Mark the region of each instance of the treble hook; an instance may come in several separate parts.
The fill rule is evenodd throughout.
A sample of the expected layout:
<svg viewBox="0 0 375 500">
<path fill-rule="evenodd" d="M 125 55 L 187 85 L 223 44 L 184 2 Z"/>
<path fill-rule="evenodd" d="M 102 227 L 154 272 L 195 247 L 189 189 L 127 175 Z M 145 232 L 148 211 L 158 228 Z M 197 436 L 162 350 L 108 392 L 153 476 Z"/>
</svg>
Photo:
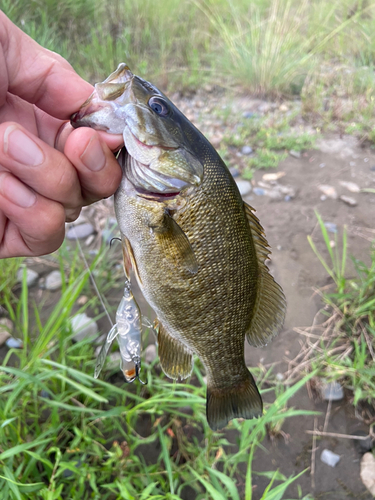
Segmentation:
<svg viewBox="0 0 375 500">
<path fill-rule="evenodd" d="M 115 237 L 111 239 L 110 242 L 110 249 L 112 246 L 112 242 L 115 240 L 117 240 L 121 242 L 121 238 Z"/>
</svg>

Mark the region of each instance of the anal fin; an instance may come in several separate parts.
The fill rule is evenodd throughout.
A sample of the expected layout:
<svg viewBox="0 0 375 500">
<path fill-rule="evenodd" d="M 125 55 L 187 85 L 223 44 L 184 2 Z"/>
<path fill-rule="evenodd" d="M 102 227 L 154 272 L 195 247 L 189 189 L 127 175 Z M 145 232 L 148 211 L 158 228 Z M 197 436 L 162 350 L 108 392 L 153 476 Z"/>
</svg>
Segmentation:
<svg viewBox="0 0 375 500">
<path fill-rule="evenodd" d="M 207 400 L 206 413 L 208 424 L 212 430 L 216 430 L 224 428 L 232 418 L 242 418 L 249 419 L 261 416 L 263 411 L 262 400 L 251 373 L 247 370 L 246 378 L 235 386 L 223 388 L 215 388 L 207 387 Z"/>
<path fill-rule="evenodd" d="M 259 268 L 257 288 L 257 295 L 250 326 L 246 333 L 246 337 L 249 344 L 258 347 L 266 345 L 279 331 L 282 327 L 284 321 L 286 309 L 286 300 L 281 286 L 273 279 L 265 262 L 271 252 L 262 227 L 258 219 L 253 212 L 250 206 L 244 203 L 245 214 L 248 220 L 255 248 Z"/>
<path fill-rule="evenodd" d="M 175 339 L 166 331 L 161 323 L 158 323 L 158 352 L 161 366 L 164 373 L 170 378 L 174 380 L 181 379 L 185 379 L 191 375 L 193 367 L 193 355 L 182 343 Z"/>
</svg>

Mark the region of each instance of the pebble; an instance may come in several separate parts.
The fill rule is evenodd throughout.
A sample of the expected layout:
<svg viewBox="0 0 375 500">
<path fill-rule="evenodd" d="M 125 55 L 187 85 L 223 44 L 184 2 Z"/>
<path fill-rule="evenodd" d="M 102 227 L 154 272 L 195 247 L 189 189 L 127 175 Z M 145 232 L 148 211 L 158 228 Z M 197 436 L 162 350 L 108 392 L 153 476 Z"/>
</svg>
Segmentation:
<svg viewBox="0 0 375 500">
<path fill-rule="evenodd" d="M 246 145 L 242 147 L 241 152 L 244 155 L 251 155 L 253 153 L 253 149 L 250 146 Z"/>
<path fill-rule="evenodd" d="M 279 108 L 280 111 L 284 112 L 288 111 L 289 108 L 288 107 L 286 104 L 281 104 Z"/>
<path fill-rule="evenodd" d="M 45 282 L 44 284 L 44 288 L 51 291 L 55 291 L 61 288 L 62 284 L 62 279 L 61 272 L 57 270 L 54 270 L 46 276 Z"/>
<path fill-rule="evenodd" d="M 333 186 L 327 185 L 319 185 L 318 188 L 326 197 L 333 199 L 337 199 L 338 197 L 336 190 Z"/>
<path fill-rule="evenodd" d="M 157 352 L 155 344 L 149 344 L 144 351 L 144 356 L 143 356 L 146 363 L 150 364 L 155 360 L 157 356 Z"/>
<path fill-rule="evenodd" d="M 40 396 L 46 399 L 52 399 L 52 397 L 48 391 L 44 389 L 42 391 L 41 389 Z"/>
<path fill-rule="evenodd" d="M 266 194 L 266 193 L 265 189 L 257 187 L 255 187 L 254 189 L 253 187 L 253 192 L 258 196 L 262 196 Z"/>
<path fill-rule="evenodd" d="M 361 436 L 366 437 L 366 439 L 360 440 L 354 440 L 354 445 L 357 451 L 361 456 L 368 452 L 372 450 L 374 443 L 373 439 L 369 436 L 367 432 L 360 430 L 358 430 L 352 433 L 352 434 L 356 436 Z"/>
<path fill-rule="evenodd" d="M 265 181 L 276 181 L 280 178 L 286 175 L 286 173 L 284 172 L 279 172 L 275 173 L 268 173 L 263 175 L 262 178 Z"/>
<path fill-rule="evenodd" d="M 70 227 L 67 232 L 66 234 L 66 238 L 72 240 L 77 239 L 75 238 L 81 239 L 86 238 L 91 235 L 94 231 L 94 228 L 92 224 L 88 223 L 84 223 L 84 224 L 75 225 Z"/>
<path fill-rule="evenodd" d="M 335 467 L 338 463 L 339 462 L 341 457 L 338 455 L 327 449 L 322 450 L 321 458 L 320 456 L 322 462 L 330 466 L 331 467 Z"/>
<path fill-rule="evenodd" d="M 348 164 L 352 167 L 353 167 L 357 164 L 356 163 L 352 161 Z"/>
<path fill-rule="evenodd" d="M 329 232 L 336 234 L 338 231 L 337 224 L 330 222 L 325 222 L 324 225 L 328 231 Z"/>
<path fill-rule="evenodd" d="M 23 347 L 23 342 L 19 339 L 12 337 L 11 337 L 7 339 L 5 343 L 6 345 L 9 349 L 13 348 L 20 349 Z"/>
<path fill-rule="evenodd" d="M 340 185 L 344 187 L 350 191 L 351 192 L 355 193 L 359 193 L 360 192 L 360 188 L 357 184 L 352 182 L 340 181 Z"/>
<path fill-rule="evenodd" d="M 39 278 L 39 276 L 37 272 L 31 269 L 27 268 L 26 269 L 26 282 L 28 287 L 32 286 L 36 283 Z M 23 277 L 23 267 L 22 267 L 18 270 L 17 275 L 17 281 L 18 283 L 22 283 Z"/>
<path fill-rule="evenodd" d="M 340 195 L 340 200 L 341 200 L 345 203 L 351 206 L 356 206 L 357 204 L 357 202 L 354 198 L 343 195 L 341 197 Z"/>
<path fill-rule="evenodd" d="M 77 314 L 71 318 L 71 324 L 74 335 L 73 339 L 78 342 L 86 338 L 96 336 L 98 332 L 98 326 L 96 322 L 91 318 L 86 315 L 86 313 Z"/>
<path fill-rule="evenodd" d="M 324 163 L 323 163 L 319 164 L 320 169 L 321 168 L 323 168 L 327 165 Z"/>
<path fill-rule="evenodd" d="M 301 158 L 301 152 L 299 151 L 294 150 L 290 150 L 289 153 L 292 157 L 294 157 L 298 159 L 299 158 Z"/>
<path fill-rule="evenodd" d="M 371 172 L 372 171 L 375 171 L 375 165 L 374 165 L 370 167 Z"/>
<path fill-rule="evenodd" d="M 7 318 L 0 318 L 0 346 L 4 344 L 11 336 L 11 334 L 13 330 L 13 324 L 11 320 Z"/>
<path fill-rule="evenodd" d="M 236 177 L 240 176 L 240 172 L 239 172 L 238 168 L 234 167 L 232 167 L 229 169 L 232 176 L 232 177 L 236 178 Z"/>
<path fill-rule="evenodd" d="M 321 201 L 324 201 L 328 198 L 324 195 L 321 195 L 320 198 Z"/>
<path fill-rule="evenodd" d="M 343 389 L 340 383 L 334 381 L 332 382 L 325 382 L 322 387 L 321 390 L 323 399 L 327 401 L 337 401 L 343 399 L 344 395 Z"/>
<path fill-rule="evenodd" d="M 236 183 L 242 197 L 243 197 L 250 193 L 252 189 L 252 186 L 250 182 L 245 180 L 236 180 Z"/>
<path fill-rule="evenodd" d="M 375 458 L 373 454 L 368 452 L 363 455 L 360 465 L 360 476 L 363 483 L 369 492 L 375 497 Z"/>
<path fill-rule="evenodd" d="M 257 115 L 253 112 L 247 111 L 245 112 L 244 112 L 242 116 L 245 118 L 250 119 L 248 118 L 253 118 Z"/>
<path fill-rule="evenodd" d="M 284 379 L 285 378 L 283 373 L 279 372 L 276 375 L 276 379 L 279 381 L 283 381 Z"/>
</svg>

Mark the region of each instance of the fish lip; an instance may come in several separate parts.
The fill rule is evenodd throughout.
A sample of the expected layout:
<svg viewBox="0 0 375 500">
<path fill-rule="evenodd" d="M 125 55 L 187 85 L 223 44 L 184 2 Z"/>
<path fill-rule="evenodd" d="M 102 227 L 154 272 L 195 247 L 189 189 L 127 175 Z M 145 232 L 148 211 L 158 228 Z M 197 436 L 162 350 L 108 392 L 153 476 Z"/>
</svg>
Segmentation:
<svg viewBox="0 0 375 500">
<path fill-rule="evenodd" d="M 158 144 L 154 144 L 150 145 L 146 144 L 139 139 L 132 131 L 128 124 L 126 125 L 128 128 L 128 129 L 136 141 L 138 143 L 142 146 L 140 147 L 155 148 L 159 148 L 163 150 L 170 151 L 179 149 L 179 147 L 171 147 L 163 146 Z"/>
<path fill-rule="evenodd" d="M 104 125 L 98 126 L 94 121 L 90 121 L 90 117 L 105 106 L 99 106 L 96 102 L 94 107 L 91 103 L 86 106 L 83 105 L 78 111 L 72 114 L 70 118 L 70 122 L 73 128 L 88 127 L 97 130 L 106 131 L 110 128 Z"/>
<path fill-rule="evenodd" d="M 160 201 L 161 202 L 173 199 L 180 195 L 181 191 L 170 193 L 160 193 L 148 191 L 137 187 L 132 184 L 136 192 L 138 197 L 148 200 L 156 201 Z"/>
</svg>

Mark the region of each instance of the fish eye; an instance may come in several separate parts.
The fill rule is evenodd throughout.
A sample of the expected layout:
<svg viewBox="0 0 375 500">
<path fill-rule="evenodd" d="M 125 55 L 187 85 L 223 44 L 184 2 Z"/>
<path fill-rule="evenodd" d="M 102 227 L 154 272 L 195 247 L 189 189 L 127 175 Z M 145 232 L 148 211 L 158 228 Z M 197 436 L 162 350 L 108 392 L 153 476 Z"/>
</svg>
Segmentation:
<svg viewBox="0 0 375 500">
<path fill-rule="evenodd" d="M 151 109 L 157 114 L 161 116 L 167 116 L 169 112 L 169 108 L 165 101 L 160 98 L 156 97 L 151 97 L 148 103 Z"/>
</svg>

